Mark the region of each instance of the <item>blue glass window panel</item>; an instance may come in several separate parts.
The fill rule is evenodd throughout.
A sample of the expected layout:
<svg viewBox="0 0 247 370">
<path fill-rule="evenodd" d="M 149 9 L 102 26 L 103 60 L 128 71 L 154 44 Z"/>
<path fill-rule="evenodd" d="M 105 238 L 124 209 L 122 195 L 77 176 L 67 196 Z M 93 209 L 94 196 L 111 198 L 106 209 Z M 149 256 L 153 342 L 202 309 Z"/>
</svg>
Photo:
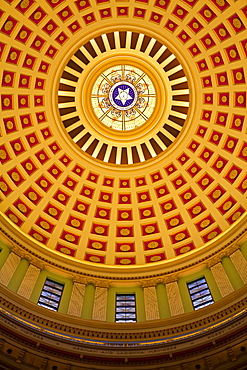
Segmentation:
<svg viewBox="0 0 247 370">
<path fill-rule="evenodd" d="M 118 308 L 116 312 L 118 313 L 121 312 L 135 312 L 135 307 L 121 307 L 119 308 Z"/>
<path fill-rule="evenodd" d="M 56 302 L 51 299 L 43 298 L 45 297 L 40 297 L 39 302 L 40 303 L 46 304 L 47 305 L 51 305 L 55 308 L 57 308 L 59 304 L 59 302 Z"/>
<path fill-rule="evenodd" d="M 195 307 L 195 310 L 197 310 L 201 308 L 205 307 L 212 304 L 213 303 L 215 302 L 209 301 L 211 302 L 206 302 L 201 305 Z"/>
<path fill-rule="evenodd" d="M 212 301 L 212 299 L 211 295 L 203 297 L 202 297 L 193 301 L 195 306 L 199 304 L 203 304 L 201 303 Z"/>
<path fill-rule="evenodd" d="M 135 295 L 117 295 L 116 297 L 117 301 L 123 301 L 130 300 L 135 301 Z"/>
<path fill-rule="evenodd" d="M 194 287 L 206 282 L 205 278 L 201 278 L 199 279 L 198 279 L 192 282 L 188 283 L 189 288 L 190 287 Z"/>
<path fill-rule="evenodd" d="M 56 295 L 52 294 L 49 292 L 44 292 L 43 290 L 41 297 L 44 297 L 52 299 L 55 301 L 58 301 L 59 303 L 61 296 Z"/>
<path fill-rule="evenodd" d="M 192 294 L 196 292 L 200 291 L 204 289 L 207 289 L 208 287 L 208 285 L 206 284 L 202 284 L 198 286 L 193 288 L 189 288 L 189 289 Z"/>
<path fill-rule="evenodd" d="M 135 301 L 117 301 L 116 305 L 118 306 L 116 307 L 125 306 L 135 306 Z"/>
<path fill-rule="evenodd" d="M 54 287 L 60 290 L 63 290 L 63 286 L 64 288 L 63 284 L 58 283 L 54 281 L 47 279 L 45 283 L 45 286 L 49 286 Z"/>
<path fill-rule="evenodd" d="M 212 296 L 205 278 L 203 277 L 187 284 L 192 302 L 194 309 L 198 309 L 209 305 L 210 304 L 214 303 Z"/>
<path fill-rule="evenodd" d="M 192 300 L 196 300 L 198 298 L 208 295 L 210 295 L 211 299 L 212 298 L 210 293 L 209 289 L 205 289 L 205 290 L 198 292 L 194 294 L 191 294 L 191 298 Z"/>
<path fill-rule="evenodd" d="M 117 294 L 116 297 L 116 319 L 115 317 L 116 322 L 136 322 L 136 307 L 135 296 L 134 294 L 128 295 L 130 294 Z"/>
<path fill-rule="evenodd" d="M 44 304 L 39 303 L 39 306 L 49 309 L 53 311 L 57 311 L 58 310 L 50 306 L 48 306 Z"/>
<path fill-rule="evenodd" d="M 62 294 L 64 286 L 64 285 L 53 281 L 49 279 L 46 279 L 46 281 L 42 290 L 38 303 L 38 305 L 57 311 L 58 309 Z"/>
</svg>

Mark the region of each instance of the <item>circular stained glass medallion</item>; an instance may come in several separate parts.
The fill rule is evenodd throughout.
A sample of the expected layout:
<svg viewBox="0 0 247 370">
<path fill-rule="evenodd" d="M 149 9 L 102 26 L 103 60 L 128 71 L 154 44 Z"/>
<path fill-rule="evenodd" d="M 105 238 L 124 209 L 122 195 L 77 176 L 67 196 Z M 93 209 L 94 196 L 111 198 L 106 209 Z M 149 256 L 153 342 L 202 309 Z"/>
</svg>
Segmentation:
<svg viewBox="0 0 247 370">
<path fill-rule="evenodd" d="M 132 66 L 122 65 L 118 65 L 104 71 L 97 79 L 93 87 L 91 97 L 92 105 L 95 113 L 99 120 L 105 125 L 114 129 L 124 131 L 131 130 L 144 124 L 149 119 L 153 112 L 156 101 L 156 94 L 154 86 L 150 78 L 141 70 Z"/>
<path fill-rule="evenodd" d="M 130 83 L 125 81 L 125 82 L 120 81 L 113 85 L 110 90 L 109 95 L 109 100 L 113 107 L 119 110 L 126 110 L 130 109 L 136 104 L 137 98 L 138 96 L 137 91 L 134 85 Z"/>
</svg>

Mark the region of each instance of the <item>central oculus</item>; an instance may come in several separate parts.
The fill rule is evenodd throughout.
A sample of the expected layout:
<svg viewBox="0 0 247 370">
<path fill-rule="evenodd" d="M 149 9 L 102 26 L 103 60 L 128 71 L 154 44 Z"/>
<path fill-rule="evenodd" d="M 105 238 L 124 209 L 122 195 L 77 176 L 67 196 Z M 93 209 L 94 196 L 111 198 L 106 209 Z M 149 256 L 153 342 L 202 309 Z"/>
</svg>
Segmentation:
<svg viewBox="0 0 247 370">
<path fill-rule="evenodd" d="M 91 101 L 94 112 L 98 119 L 105 125 L 113 129 L 123 131 L 132 130 L 144 124 L 150 117 L 154 110 L 156 102 L 156 94 L 154 86 L 148 75 L 143 71 L 133 66 L 127 65 L 117 65 L 103 71 L 94 83 L 91 94 Z"/>
<path fill-rule="evenodd" d="M 138 96 L 137 91 L 134 85 L 130 83 L 125 81 L 125 82 L 120 81 L 113 85 L 110 90 L 109 95 L 109 100 L 113 107 L 119 110 L 126 110 L 130 109 L 134 106 L 135 106 Z"/>
</svg>

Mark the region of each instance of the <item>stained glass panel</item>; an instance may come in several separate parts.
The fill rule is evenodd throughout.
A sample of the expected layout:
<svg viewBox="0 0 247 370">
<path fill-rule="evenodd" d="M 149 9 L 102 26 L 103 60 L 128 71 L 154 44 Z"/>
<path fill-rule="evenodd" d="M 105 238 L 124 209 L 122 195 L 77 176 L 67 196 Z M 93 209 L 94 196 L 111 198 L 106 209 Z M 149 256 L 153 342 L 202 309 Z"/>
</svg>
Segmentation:
<svg viewBox="0 0 247 370">
<path fill-rule="evenodd" d="M 211 293 L 205 278 L 203 277 L 187 284 L 192 302 L 194 309 L 196 310 L 203 307 L 207 306 L 210 304 L 214 303 Z"/>
<path fill-rule="evenodd" d="M 56 311 L 58 310 L 59 305 L 63 291 L 64 285 L 53 281 L 48 279 L 46 279 L 46 281 L 43 287 L 38 303 L 38 305 Z"/>
<path fill-rule="evenodd" d="M 111 128 L 124 131 L 134 129 L 142 125 L 149 119 L 153 112 L 156 102 L 156 94 L 154 86 L 150 78 L 142 71 L 136 67 L 125 65 L 118 65 L 103 72 L 97 79 L 92 89 L 91 98 L 92 106 L 97 117 L 103 124 Z"/>
<path fill-rule="evenodd" d="M 116 322 L 136 322 L 136 309 L 135 294 L 123 295 L 125 294 L 117 294 L 116 297 Z"/>
</svg>

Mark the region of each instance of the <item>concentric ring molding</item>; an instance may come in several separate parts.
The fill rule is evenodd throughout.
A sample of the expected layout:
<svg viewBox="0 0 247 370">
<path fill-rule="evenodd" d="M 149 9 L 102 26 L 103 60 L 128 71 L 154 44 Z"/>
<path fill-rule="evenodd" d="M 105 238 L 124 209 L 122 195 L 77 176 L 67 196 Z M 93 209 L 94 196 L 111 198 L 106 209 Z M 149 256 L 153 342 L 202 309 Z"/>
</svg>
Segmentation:
<svg viewBox="0 0 247 370">
<path fill-rule="evenodd" d="M 196 87 L 193 81 L 190 69 L 188 67 L 187 62 L 185 62 L 184 55 L 182 54 L 182 50 L 177 49 L 172 43 L 172 39 L 169 34 L 166 38 L 160 33 L 158 27 L 155 33 L 150 29 L 147 26 L 144 33 L 142 33 L 142 28 L 136 26 L 131 19 L 128 19 L 129 24 L 127 28 L 126 25 L 118 25 L 118 29 L 120 29 L 122 33 L 128 33 L 132 34 L 132 32 L 126 31 L 130 28 L 136 33 L 140 35 L 141 40 L 145 35 L 152 40 L 156 40 L 166 45 L 170 50 L 176 54 L 175 60 L 178 60 L 182 65 L 188 81 L 190 92 L 189 99 L 191 103 L 189 106 L 189 119 L 193 115 L 195 102 L 199 95 L 195 91 Z M 70 52 L 70 57 L 68 58 L 66 51 L 57 67 L 54 71 L 54 75 L 51 86 L 53 97 L 54 104 L 51 108 L 55 117 L 55 121 L 58 122 L 60 121 L 55 105 L 57 105 L 57 90 L 59 90 L 59 86 L 58 81 L 60 76 L 61 78 L 62 71 L 66 70 L 66 64 L 71 58 L 71 56 L 73 60 L 73 53 L 71 53 L 71 49 L 74 50 L 74 54 L 78 49 L 79 51 L 81 45 L 90 43 L 90 40 L 94 41 L 95 45 L 95 38 L 105 34 L 114 33 L 116 27 L 116 26 L 110 28 L 108 23 L 104 30 L 104 34 L 101 29 L 100 32 L 96 30 L 89 32 L 89 35 L 84 36 L 77 41 L 76 44 L 69 48 Z M 181 143 L 181 139 L 185 136 L 186 130 L 190 129 L 190 123 L 187 118 L 187 124 L 183 128 L 179 135 L 180 140 L 175 140 L 175 142 L 169 147 L 169 151 L 165 151 L 167 155 L 172 147 L 176 148 L 179 142 Z M 147 56 L 145 53 L 139 52 L 139 54 L 135 61 L 135 65 L 141 64 L 147 72 L 152 70 L 147 69 L 147 63 L 145 67 Z M 104 59 L 107 53 L 102 53 L 97 55 L 96 59 L 91 59 L 89 64 L 92 68 L 89 68 L 90 72 L 97 64 Z M 149 57 L 148 63 L 152 69 L 156 69 L 160 70 L 164 72 L 157 62 L 157 67 L 152 61 L 153 58 Z M 135 144 L 137 136 L 133 136 L 133 131 L 130 135 L 126 131 L 125 136 L 129 142 L 133 141 Z M 158 116 L 156 119 L 161 120 L 161 118 L 165 119 L 161 114 L 162 97 L 160 100 L 159 112 L 157 112 Z M 131 57 L 136 56 L 137 50 L 133 49 L 134 50 L 129 49 L 127 54 L 130 53 Z M 116 55 L 120 54 L 122 58 L 122 52 L 127 50 L 125 48 L 121 48 L 117 50 Z M 116 133 L 114 131 L 114 137 L 111 137 L 112 140 L 122 140 L 122 136 L 117 137 Z M 159 91 L 160 94 L 163 94 L 163 92 L 167 87 L 164 83 Z M 82 86 L 84 86 L 84 81 L 80 85 L 80 89 L 78 89 L 78 95 L 80 95 Z M 67 138 L 69 138 L 69 142 L 73 144 L 71 147 L 75 147 L 73 142 L 69 136 L 67 134 Z M 88 120 L 88 117 L 83 116 L 83 124 Z M 91 124 L 95 120 L 90 115 L 89 120 Z M 132 164 L 130 163 L 126 166 L 131 170 Z M 152 124 L 148 124 L 148 128 L 149 130 L 153 127 Z M 85 153 L 86 157 L 88 158 L 90 163 L 92 163 L 87 153 Z M 159 157 L 164 153 L 162 150 L 160 150 Z M 113 130 L 103 132 L 106 135 Z M 115 55 L 115 49 L 111 50 Z M 149 164 L 150 160 L 146 160 L 147 164 Z M 94 133 L 100 134 L 97 130 Z M 138 134 L 139 130 L 134 130 Z M 118 170 L 123 170 L 119 166 Z M 108 56 L 111 60 L 112 55 Z M 102 69 L 106 68 L 103 64 Z M 139 128 L 140 132 L 142 131 L 142 128 Z M 149 42 L 149 46 L 153 43 Z M 57 81 L 56 85 L 53 81 Z M 81 151 L 77 151 L 77 153 L 81 153 Z M 154 153 L 154 157 L 158 154 Z M 127 20 L 123 23 L 126 24 Z M 83 44 L 82 40 L 85 40 Z M 170 98 L 168 94 L 167 98 Z M 141 47 L 142 42 L 139 46 Z M 100 165 L 101 160 L 98 164 Z M 137 165 L 139 162 L 137 160 Z M 111 164 L 108 162 L 109 166 Z M 94 73 L 91 74 L 94 76 Z M 61 134 L 64 136 L 64 133 Z M 117 34 L 119 32 L 115 32 Z M 150 159 L 152 160 L 152 156 Z M 97 157 L 96 160 L 97 163 Z"/>
<path fill-rule="evenodd" d="M 103 69 L 107 66 L 107 68 L 113 68 L 118 64 L 125 63 L 126 66 L 131 63 L 133 68 L 137 68 L 141 66 L 143 70 L 147 74 L 152 75 L 153 83 L 158 91 L 160 95 L 164 95 L 165 86 L 163 84 L 161 88 L 154 79 L 154 74 L 159 78 L 159 76 L 152 66 L 147 64 L 143 58 L 123 49 L 123 51 L 114 53 L 107 58 L 102 56 L 103 57 L 97 64 L 97 68 L 92 68 L 91 72 L 86 77 L 85 84 L 82 84 L 83 89 L 82 93 L 92 89 L 92 83 L 95 79 L 95 75 L 98 73 L 103 73 Z M 122 143 L 134 142 L 139 136 L 143 137 L 143 131 L 151 130 L 156 118 L 161 114 L 157 105 L 157 100 L 154 109 L 156 113 L 156 116 L 151 115 L 151 116 L 144 125 L 128 132 L 128 130 L 120 132 L 121 134 L 115 130 L 101 125 L 99 119 L 95 120 L 95 116 L 94 109 L 90 109 L 91 107 L 91 102 L 85 105 L 87 111 L 86 118 L 89 120 L 90 124 L 94 126 L 95 132 L 102 135 L 102 138 L 105 138 L 113 143 L 123 144 Z"/>
<path fill-rule="evenodd" d="M 122 31 L 118 32 L 109 32 L 91 40 L 79 49 L 68 62 L 61 79 L 59 94 L 64 97 L 65 91 L 71 89 L 76 91 L 69 93 L 74 96 L 74 101 L 59 104 L 59 107 L 67 107 L 60 110 L 61 118 L 69 134 L 76 143 L 94 157 L 108 162 L 112 152 L 112 147 L 119 152 L 115 156 L 115 162 L 112 158 L 111 162 L 121 164 L 129 164 L 142 162 L 159 154 L 168 147 L 180 132 L 186 119 L 189 102 L 189 92 L 186 78 L 182 67 L 174 56 L 165 45 L 160 43 L 154 38 L 149 38 L 145 46 L 145 50 L 141 51 L 146 36 L 141 33 Z M 92 88 L 92 80 L 96 80 L 94 76 L 99 74 L 98 70 L 105 69 L 124 61 L 131 63 L 135 66 L 141 68 L 151 75 L 156 86 L 156 96 L 158 103 L 156 107 L 156 115 L 145 123 L 146 130 L 137 130 L 120 134 L 110 130 L 102 137 L 98 136 L 102 130 L 100 126 L 94 124 L 95 119 L 94 114 L 81 114 L 77 109 L 72 113 L 73 108 L 80 106 L 79 95 L 89 95 Z M 125 145 L 125 161 L 121 152 L 120 141 Z M 102 139 L 106 139 L 104 155 L 100 146 Z M 90 129 L 92 123 L 95 129 L 93 133 L 95 137 L 93 141 Z M 86 107 L 90 107 L 90 100 L 82 102 Z M 132 147 L 128 147 L 128 141 L 132 141 Z M 140 134 L 147 138 L 139 140 Z M 106 50 L 101 52 L 98 45 Z M 167 92 L 165 96 L 163 92 L 166 88 Z M 79 127 L 82 127 L 82 131 L 78 132 Z M 108 145 L 108 138 L 112 138 Z M 89 129 L 86 125 L 89 120 Z M 81 81 L 80 74 L 84 76 Z M 156 116 L 158 110 L 160 117 Z M 118 142 L 117 148 L 113 146 Z M 71 81 L 73 85 L 69 88 Z M 77 84 L 74 79 L 78 79 Z M 165 108 L 165 113 L 161 113 Z"/>
<path fill-rule="evenodd" d="M 245 52 L 246 28 L 246 14 L 236 2 L 223 11 L 214 1 L 206 3 L 216 15 L 224 14 L 223 26 L 236 42 L 234 46 L 230 37 L 222 37 L 216 16 L 210 22 L 201 15 L 204 4 L 193 2 L 193 14 L 201 25 L 198 33 L 193 30 L 190 13 L 191 5 L 182 0 L 179 4 L 187 11 L 186 32 L 183 21 L 176 13 L 176 6 L 170 3 L 167 9 L 158 11 L 178 25 L 173 34 L 167 31 L 165 20 L 148 24 L 145 31 L 151 37 L 156 37 L 155 32 L 173 50 L 179 50 L 190 67 L 185 73 L 192 76 L 190 90 L 197 89 L 190 101 L 191 110 L 187 125 L 177 141 L 165 153 L 145 162 L 127 166 L 105 163 L 81 152 L 71 142 L 67 142 L 62 129 L 58 129 L 54 122 L 52 102 L 57 94 L 57 82 L 61 72 L 58 65 L 65 66 L 72 50 L 104 33 L 111 32 L 116 26 L 124 32 L 130 28 L 134 31 L 144 34 L 142 25 L 135 26 L 136 19 L 116 17 L 105 28 L 103 21 L 85 26 L 61 47 L 56 40 L 58 30 L 51 36 L 40 29 L 47 23 L 47 18 L 37 27 L 35 21 L 27 19 L 36 9 L 36 3 L 26 12 L 27 26 L 35 32 L 23 44 L 16 38 L 23 24 L 17 23 L 11 32 L 2 29 L 8 17 L 7 13 L 2 13 L 1 28 L 5 46 L 2 55 L 2 117 L 1 160 L 4 170 L 1 180 L 2 197 L 1 208 L 6 217 L 16 221 L 24 235 L 40 234 L 47 248 L 62 250 L 76 256 L 68 259 L 88 260 L 91 255 L 99 259 L 102 267 L 118 265 L 122 259 L 131 261 L 130 265 L 121 267 L 130 271 L 134 267 L 146 265 L 149 271 L 165 264 L 166 260 L 154 264 L 151 259 L 159 257 L 179 263 L 188 259 L 190 254 L 176 258 L 180 251 L 196 248 L 196 254 L 201 250 L 209 251 L 209 235 L 217 235 L 217 242 L 229 239 L 233 230 L 237 230 L 244 218 L 246 206 L 246 139 L 245 100 L 246 83 Z M 54 43 L 58 49 L 54 58 L 48 56 L 51 47 L 45 46 L 40 53 L 31 46 L 39 30 L 46 42 Z M 45 11 L 68 33 L 66 19 L 63 24 L 56 14 L 65 5 L 61 2 L 55 12 L 44 2 Z M 89 205 L 87 214 L 79 212 L 74 208 L 77 201 Z M 18 4 L 14 1 L 11 7 L 7 2 L 3 8 L 17 18 L 18 10 L 13 8 Z M 238 31 L 231 20 L 235 13 L 240 18 L 244 28 Z M 20 87 L 21 74 L 30 76 L 30 87 Z M 10 57 L 14 47 L 19 51 L 21 45 L 22 51 L 16 64 Z M 89 243 L 96 241 L 104 243 L 102 250 L 94 250 Z M 93 227 L 108 228 L 107 235 L 97 234 Z M 47 74 L 39 70 L 43 62 L 50 64 Z M 120 252 L 121 243 L 131 245 L 130 251 Z M 148 243 L 159 242 L 158 249 L 148 249 Z M 48 208 L 56 209 L 60 217 L 50 214 Z M 109 218 L 99 217 L 101 211 L 109 212 Z M 119 201 L 122 196 L 131 198 L 127 203 Z M 129 219 L 121 218 L 121 213 L 130 214 Z M 29 120 L 26 116 L 30 116 L 30 125 L 25 126 L 24 119 Z M 187 42 L 183 42 L 184 31 L 189 37 Z M 76 229 L 78 222 L 83 224 L 83 230 Z M 85 263 L 94 270 L 96 265 L 90 262 Z M 31 189 L 37 196 L 27 197 Z M 36 59 L 29 64 L 30 55 Z M 128 230 L 130 236 L 121 235 Z M 44 120 L 39 118 L 45 111 Z M 104 199 L 107 194 L 112 201 Z M 88 239 L 86 245 L 80 241 Z M 180 240 L 182 233 L 186 237 Z"/>
</svg>

